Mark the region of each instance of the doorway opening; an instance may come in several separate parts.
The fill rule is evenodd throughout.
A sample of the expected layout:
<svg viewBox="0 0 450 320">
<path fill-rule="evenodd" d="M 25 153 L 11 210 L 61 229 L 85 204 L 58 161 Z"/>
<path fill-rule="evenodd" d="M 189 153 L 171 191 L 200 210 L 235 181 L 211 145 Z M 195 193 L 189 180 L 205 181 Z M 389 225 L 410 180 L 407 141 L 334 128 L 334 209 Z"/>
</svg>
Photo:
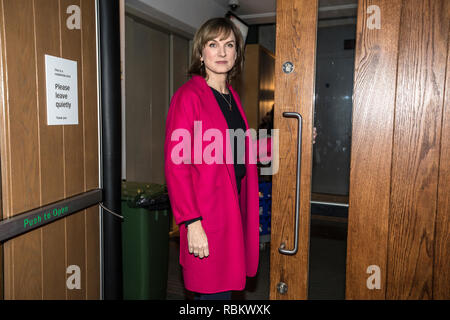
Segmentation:
<svg viewBox="0 0 450 320">
<path fill-rule="evenodd" d="M 171 98 L 174 92 L 187 81 L 187 73 L 190 50 L 190 35 L 170 26 L 161 24 L 150 16 L 132 7 L 126 6 L 124 21 L 124 54 L 125 86 L 122 133 L 122 213 L 125 218 L 122 224 L 123 250 L 123 277 L 124 299 L 141 299 L 145 300 L 178 299 L 183 296 L 181 273 L 177 258 L 179 232 L 168 207 L 166 182 L 164 172 L 164 149 L 165 123 Z"/>
<path fill-rule="evenodd" d="M 355 0 L 319 0 L 317 38 L 314 125 L 317 129 L 317 135 L 313 150 L 310 245 L 309 258 L 309 280 L 308 299 L 345 299 L 345 279 L 349 178 L 351 135 L 352 101 L 357 5 Z M 126 95 L 127 104 L 126 171 L 128 177 L 144 181 L 163 183 L 163 153 L 156 150 L 162 150 L 163 125 L 172 94 L 187 80 L 185 71 L 189 63 L 190 39 L 152 24 L 129 13 L 126 18 L 128 26 L 126 31 L 127 43 L 134 37 L 131 32 L 141 33 L 147 39 L 144 43 L 136 37 L 135 44 L 137 50 L 133 53 L 131 47 L 126 47 L 126 80 L 142 77 L 141 87 L 135 87 L 130 81 Z M 254 78 L 256 91 L 253 98 L 244 90 L 250 86 L 238 82 L 234 84 L 241 98 L 250 127 L 257 129 L 273 129 L 274 87 L 276 32 L 276 24 L 264 22 L 260 24 L 250 24 L 246 53 L 253 56 L 246 58 L 243 77 Z M 257 277 L 247 279 L 246 289 L 241 292 L 233 292 L 233 299 L 258 300 L 269 300 L 270 284 L 270 218 L 260 225 L 260 259 Z M 171 219 L 171 235 L 168 246 L 167 283 L 165 299 L 172 300 L 194 299 L 193 293 L 184 289 L 181 267 L 179 263 L 179 239 Z M 260 176 L 260 190 L 262 185 L 268 186 L 270 199 L 272 176 Z M 138 141 L 148 135 L 155 143 L 146 143 L 146 149 Z M 264 193 L 261 189 L 260 207 L 263 213 L 264 209 Z M 249 67 L 251 61 L 258 61 L 254 68 Z M 168 76 L 154 76 L 155 72 L 163 73 Z M 150 82 L 153 90 L 143 88 Z M 150 156 L 151 166 L 144 160 Z M 148 68 L 141 67 L 150 61 Z M 133 146 L 140 152 L 131 151 Z M 158 101 L 161 92 L 164 97 Z M 144 175 L 140 172 L 149 171 Z"/>
</svg>

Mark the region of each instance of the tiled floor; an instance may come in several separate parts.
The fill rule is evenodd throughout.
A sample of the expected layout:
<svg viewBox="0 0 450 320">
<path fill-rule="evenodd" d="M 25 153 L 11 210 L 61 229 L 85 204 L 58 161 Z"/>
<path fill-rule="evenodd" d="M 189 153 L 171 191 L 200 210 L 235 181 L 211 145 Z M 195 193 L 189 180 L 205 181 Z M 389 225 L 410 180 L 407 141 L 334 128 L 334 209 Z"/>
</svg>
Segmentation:
<svg viewBox="0 0 450 320">
<path fill-rule="evenodd" d="M 309 299 L 344 299 L 345 289 L 345 270 L 347 226 L 345 223 L 312 219 L 311 224 L 310 254 L 309 295 Z M 247 278 L 247 282 L 246 289 L 241 292 L 233 292 L 233 299 L 240 300 L 267 300 L 269 297 L 269 277 L 270 255 L 270 246 L 266 245 L 260 252 L 259 270 L 257 276 L 253 278 Z M 184 289 L 181 268 L 178 262 L 179 248 L 178 237 L 170 240 L 169 249 L 169 271 L 167 291 L 167 300 L 189 300 L 193 299 L 193 294 Z"/>
</svg>

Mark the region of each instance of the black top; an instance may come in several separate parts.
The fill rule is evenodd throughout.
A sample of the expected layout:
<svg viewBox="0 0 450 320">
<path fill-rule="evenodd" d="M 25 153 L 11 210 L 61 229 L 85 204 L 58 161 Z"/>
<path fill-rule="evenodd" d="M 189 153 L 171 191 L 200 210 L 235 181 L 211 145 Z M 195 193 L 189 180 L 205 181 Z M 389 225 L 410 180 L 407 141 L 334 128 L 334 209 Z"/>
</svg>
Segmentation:
<svg viewBox="0 0 450 320">
<path fill-rule="evenodd" d="M 233 130 L 242 129 L 244 133 L 246 129 L 244 120 L 241 115 L 237 105 L 231 93 L 227 94 L 222 94 L 213 88 L 211 88 L 214 94 L 222 112 L 226 120 L 229 129 L 235 129 Z M 234 148 L 233 153 L 234 157 L 233 160 L 235 172 L 238 193 L 240 193 L 241 183 L 242 178 L 246 175 L 245 163 L 238 163 L 237 156 L 238 156 L 237 152 L 238 148 L 237 149 L 238 140 L 236 136 L 234 136 Z M 227 102 L 231 101 L 232 108 L 230 112 L 229 105 Z M 232 136 L 230 131 L 230 142 Z"/>
<path fill-rule="evenodd" d="M 245 122 L 231 93 L 227 94 L 222 94 L 216 90 L 214 88 L 210 87 L 217 101 L 226 121 L 228 125 L 228 129 L 235 129 L 233 130 L 241 129 L 245 132 L 246 129 Z M 237 158 L 238 154 L 237 153 L 238 140 L 236 136 L 234 136 L 234 143 L 233 157 L 235 173 L 236 182 L 237 186 L 238 194 L 240 194 L 241 186 L 241 179 L 246 175 L 245 163 L 238 163 Z M 203 219 L 200 217 L 185 222 L 186 227 L 191 223 Z M 227 101 L 230 102 L 232 107 L 231 110 Z M 230 142 L 232 135 L 230 131 Z"/>
</svg>

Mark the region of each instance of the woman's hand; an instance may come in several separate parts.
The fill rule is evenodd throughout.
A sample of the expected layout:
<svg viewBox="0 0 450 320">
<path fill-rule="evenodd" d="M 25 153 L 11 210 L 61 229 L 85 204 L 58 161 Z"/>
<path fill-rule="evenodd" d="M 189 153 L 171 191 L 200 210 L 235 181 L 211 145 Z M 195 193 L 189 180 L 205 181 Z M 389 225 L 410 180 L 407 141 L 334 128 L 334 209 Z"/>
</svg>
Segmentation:
<svg viewBox="0 0 450 320">
<path fill-rule="evenodd" d="M 188 229 L 187 235 L 189 252 L 191 254 L 193 253 L 197 257 L 203 258 L 209 256 L 209 250 L 207 237 L 205 233 L 200 220 L 198 220 L 188 225 L 187 229 Z"/>
</svg>

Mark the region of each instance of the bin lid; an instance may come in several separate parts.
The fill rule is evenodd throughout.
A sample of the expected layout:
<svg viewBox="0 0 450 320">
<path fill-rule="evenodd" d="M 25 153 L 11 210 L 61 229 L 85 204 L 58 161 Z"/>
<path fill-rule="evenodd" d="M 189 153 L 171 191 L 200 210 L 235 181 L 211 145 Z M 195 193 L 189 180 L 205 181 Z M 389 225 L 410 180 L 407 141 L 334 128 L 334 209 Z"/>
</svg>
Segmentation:
<svg viewBox="0 0 450 320">
<path fill-rule="evenodd" d="M 138 194 L 143 193 L 147 196 L 151 197 L 167 193 L 167 189 L 166 185 L 162 184 L 154 183 L 141 182 L 129 181 L 122 181 L 122 190 L 121 195 L 122 193 L 122 200 L 127 201 L 135 198 Z"/>
</svg>

